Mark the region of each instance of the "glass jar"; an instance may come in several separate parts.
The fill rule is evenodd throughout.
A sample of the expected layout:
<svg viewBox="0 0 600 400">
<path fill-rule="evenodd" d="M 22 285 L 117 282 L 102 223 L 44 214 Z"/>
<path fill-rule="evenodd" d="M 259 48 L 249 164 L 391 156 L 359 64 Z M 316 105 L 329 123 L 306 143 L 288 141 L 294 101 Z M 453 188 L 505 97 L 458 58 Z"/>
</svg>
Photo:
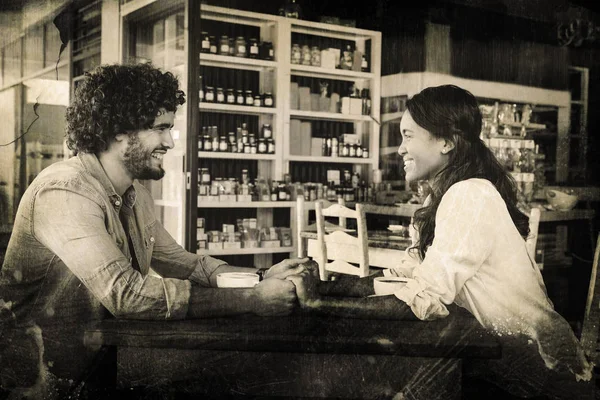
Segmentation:
<svg viewBox="0 0 600 400">
<path fill-rule="evenodd" d="M 251 133 L 249 134 L 248 135 L 248 142 L 251 146 L 252 145 L 256 144 L 256 139 L 255 134 Z"/>
<path fill-rule="evenodd" d="M 302 59 L 302 52 L 300 47 L 297 43 L 292 45 L 291 54 L 291 64 L 300 64 Z"/>
<path fill-rule="evenodd" d="M 363 148 L 362 157 L 365 158 L 369 158 L 369 152 L 368 148 L 364 147 L 366 148 Z"/>
<path fill-rule="evenodd" d="M 213 35 L 209 36 L 209 42 L 210 44 L 209 53 L 213 54 L 217 54 L 217 42 L 215 36 L 211 36 Z"/>
<path fill-rule="evenodd" d="M 262 137 L 266 139 L 272 138 L 272 129 L 270 124 L 263 124 L 262 129 Z"/>
<path fill-rule="evenodd" d="M 249 41 L 249 58 L 258 58 L 259 54 L 259 47 L 258 42 L 256 38 L 251 38 Z"/>
<path fill-rule="evenodd" d="M 211 103 L 215 101 L 215 94 L 214 87 L 207 86 L 206 88 L 205 95 L 205 101 Z"/>
<path fill-rule="evenodd" d="M 272 138 L 268 138 L 270 139 L 267 139 L 267 153 L 270 154 L 274 154 L 275 152 L 275 143 L 273 139 Z"/>
<path fill-rule="evenodd" d="M 353 68 L 354 54 L 351 45 L 347 45 L 345 49 L 344 51 L 343 49 L 342 56 L 340 62 L 340 68 L 343 69 L 348 70 L 352 70 Z"/>
<path fill-rule="evenodd" d="M 264 106 L 267 107 L 273 107 L 274 105 L 274 100 L 273 96 L 271 92 L 266 92 L 264 95 Z"/>
<path fill-rule="evenodd" d="M 204 53 L 209 53 L 210 51 L 210 37 L 207 32 L 202 32 L 201 35 L 201 52 Z"/>
<path fill-rule="evenodd" d="M 262 45 L 262 58 L 270 61 L 274 60 L 274 50 L 272 42 L 263 42 Z"/>
<path fill-rule="evenodd" d="M 254 98 L 251 90 L 246 90 L 246 105 L 252 106 L 253 104 L 254 106 Z"/>
<path fill-rule="evenodd" d="M 203 147 L 204 151 L 212 151 L 212 141 L 209 135 L 205 135 L 204 138 L 203 143 Z"/>
<path fill-rule="evenodd" d="M 219 54 L 222 55 L 229 55 L 229 39 L 227 35 L 222 35 L 220 39 L 219 50 Z"/>
<path fill-rule="evenodd" d="M 256 95 L 254 98 L 254 100 L 253 105 L 259 107 L 263 106 L 262 105 L 262 99 L 260 95 Z"/>
<path fill-rule="evenodd" d="M 353 145 L 349 146 L 349 157 L 356 157 L 356 144 L 351 144 Z"/>
<path fill-rule="evenodd" d="M 225 101 L 225 96 L 223 88 L 217 88 L 216 93 L 216 102 L 219 103 L 224 103 Z"/>
<path fill-rule="evenodd" d="M 242 36 L 238 36 L 235 43 L 235 56 L 240 57 L 247 57 L 246 41 L 244 37 Z"/>
<path fill-rule="evenodd" d="M 250 154 L 257 154 L 257 144 L 255 143 L 250 145 Z"/>
<path fill-rule="evenodd" d="M 230 147 L 227 144 L 227 137 L 223 136 L 222 135 L 219 139 L 219 151 L 228 151 L 226 150 Z"/>
<path fill-rule="evenodd" d="M 211 179 L 209 169 L 207 168 L 201 168 L 200 171 L 201 171 L 200 178 L 200 182 L 203 184 L 210 184 Z"/>
<path fill-rule="evenodd" d="M 214 152 L 219 151 L 220 147 L 219 141 L 219 137 L 218 136 L 214 136 L 213 138 L 212 136 L 212 151 Z"/>
<path fill-rule="evenodd" d="M 304 45 L 302 46 L 301 55 L 301 64 L 304 65 L 311 65 L 311 53 L 310 49 L 308 45 Z"/>
<path fill-rule="evenodd" d="M 244 153 L 246 154 L 250 154 L 251 152 L 251 145 L 249 143 L 245 143 L 244 146 Z"/>
<path fill-rule="evenodd" d="M 244 184 L 248 184 L 249 182 L 249 180 L 248 169 L 242 169 L 241 180 L 242 183 Z"/>
<path fill-rule="evenodd" d="M 344 143 L 342 149 L 341 157 L 348 157 L 349 155 L 349 145 L 348 143 Z"/>
<path fill-rule="evenodd" d="M 321 52 L 318 46 L 313 46 L 311 50 L 311 65 L 316 67 L 320 67 L 321 65 Z"/>
<path fill-rule="evenodd" d="M 245 101 L 245 99 L 244 94 L 242 90 L 237 90 L 236 100 L 236 104 L 240 105 L 244 105 Z"/>
<path fill-rule="evenodd" d="M 258 138 L 258 147 L 257 149 L 259 154 L 263 154 L 267 153 L 267 146 L 266 141 L 264 138 L 260 138 L 259 140 Z"/>
<path fill-rule="evenodd" d="M 236 98 L 235 100 L 234 89 L 230 88 L 228 90 L 227 88 L 226 102 L 229 104 L 235 104 Z"/>
<path fill-rule="evenodd" d="M 364 149 L 360 146 L 357 146 L 356 151 L 356 157 L 362 158 L 363 150 Z"/>
<path fill-rule="evenodd" d="M 242 133 L 242 144 L 247 145 L 245 144 L 249 144 L 249 140 L 248 135 L 247 133 Z"/>
</svg>

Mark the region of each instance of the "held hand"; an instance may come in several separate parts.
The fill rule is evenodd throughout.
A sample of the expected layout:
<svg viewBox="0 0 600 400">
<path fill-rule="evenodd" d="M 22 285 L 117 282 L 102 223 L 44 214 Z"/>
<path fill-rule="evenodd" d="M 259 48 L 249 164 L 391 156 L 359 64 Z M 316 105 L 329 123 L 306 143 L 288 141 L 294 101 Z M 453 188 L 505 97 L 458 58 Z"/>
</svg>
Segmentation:
<svg viewBox="0 0 600 400">
<path fill-rule="evenodd" d="M 299 274 L 289 276 L 285 279 L 293 282 L 300 305 L 302 309 L 317 309 L 320 302 L 320 298 L 318 290 L 318 281 L 319 283 L 318 268 L 316 274 L 313 269 L 309 268 Z"/>
<path fill-rule="evenodd" d="M 294 285 L 288 281 L 277 279 L 268 279 L 260 282 L 254 287 L 256 304 L 255 313 L 261 316 L 282 316 L 289 315 L 292 311 L 296 302 L 296 297 Z"/>
<path fill-rule="evenodd" d="M 278 279 L 286 279 L 288 276 L 300 273 L 304 270 L 304 266 L 301 265 L 309 261 L 309 258 L 299 258 L 297 259 L 287 259 L 273 266 L 267 270 L 264 276 L 265 279 L 275 278 Z"/>
</svg>

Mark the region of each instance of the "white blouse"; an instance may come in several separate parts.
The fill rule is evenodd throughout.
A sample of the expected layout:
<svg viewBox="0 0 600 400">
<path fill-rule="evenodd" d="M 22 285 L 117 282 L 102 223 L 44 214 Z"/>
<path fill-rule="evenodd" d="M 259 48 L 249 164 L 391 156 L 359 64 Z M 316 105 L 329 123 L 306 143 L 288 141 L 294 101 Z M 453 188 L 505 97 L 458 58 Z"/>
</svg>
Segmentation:
<svg viewBox="0 0 600 400">
<path fill-rule="evenodd" d="M 492 183 L 483 179 L 470 179 L 453 184 L 442 198 L 437 211 L 434 239 L 421 263 L 416 251 L 407 250 L 397 267 L 384 271 L 385 276 L 402 276 L 410 278 L 406 285 L 394 293 L 397 298 L 407 303 L 420 320 L 431 320 L 447 316 L 449 312 L 445 306 L 454 303 L 468 310 L 485 327 L 496 332 L 499 336 L 524 334 L 537 343 L 539 352 L 549 368 L 553 368 L 562 361 L 580 378 L 590 380 L 592 367 L 586 362 L 580 345 L 567 322 L 555 311 L 546 291 L 540 271 L 527 252 L 525 240 L 521 237 L 509 214 L 506 204 Z M 413 246 L 419 238 L 413 231 Z"/>
</svg>

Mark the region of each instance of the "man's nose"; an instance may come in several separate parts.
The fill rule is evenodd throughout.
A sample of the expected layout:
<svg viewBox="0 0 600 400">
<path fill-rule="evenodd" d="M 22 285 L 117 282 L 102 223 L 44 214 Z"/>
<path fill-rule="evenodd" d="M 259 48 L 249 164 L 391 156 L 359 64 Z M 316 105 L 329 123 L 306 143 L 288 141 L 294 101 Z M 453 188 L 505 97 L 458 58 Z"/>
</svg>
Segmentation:
<svg viewBox="0 0 600 400">
<path fill-rule="evenodd" d="M 404 156 L 407 152 L 406 149 L 403 144 L 401 144 L 398 149 L 398 153 L 400 156 Z"/>
<path fill-rule="evenodd" d="M 164 134 L 163 133 L 163 138 L 162 145 L 167 148 L 170 149 L 174 148 L 174 142 L 173 140 L 171 131 L 169 131 Z"/>
</svg>

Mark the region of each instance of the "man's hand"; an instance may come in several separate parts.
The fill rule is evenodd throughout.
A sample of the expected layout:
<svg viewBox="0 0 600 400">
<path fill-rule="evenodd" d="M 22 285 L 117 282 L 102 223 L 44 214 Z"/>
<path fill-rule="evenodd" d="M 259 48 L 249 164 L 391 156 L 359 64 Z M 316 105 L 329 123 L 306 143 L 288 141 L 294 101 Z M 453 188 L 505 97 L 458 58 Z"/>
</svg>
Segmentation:
<svg viewBox="0 0 600 400">
<path fill-rule="evenodd" d="M 296 303 L 296 296 L 294 284 L 292 282 L 281 279 L 268 279 L 260 282 L 254 287 L 255 299 L 255 314 L 262 316 L 282 316 L 289 315 L 292 311 Z"/>
<path fill-rule="evenodd" d="M 264 279 L 276 278 L 277 279 L 285 279 L 289 276 L 301 273 L 305 268 L 302 264 L 307 262 L 310 260 L 307 258 L 300 258 L 296 259 L 287 259 L 273 266 L 267 270 L 264 276 Z"/>
<path fill-rule="evenodd" d="M 313 261 L 304 264 L 304 270 L 296 275 L 290 275 L 285 279 L 293 282 L 300 305 L 304 309 L 311 309 L 318 308 L 320 301 L 320 297 L 318 289 L 318 285 L 320 281 L 318 269 L 318 264 Z"/>
</svg>

